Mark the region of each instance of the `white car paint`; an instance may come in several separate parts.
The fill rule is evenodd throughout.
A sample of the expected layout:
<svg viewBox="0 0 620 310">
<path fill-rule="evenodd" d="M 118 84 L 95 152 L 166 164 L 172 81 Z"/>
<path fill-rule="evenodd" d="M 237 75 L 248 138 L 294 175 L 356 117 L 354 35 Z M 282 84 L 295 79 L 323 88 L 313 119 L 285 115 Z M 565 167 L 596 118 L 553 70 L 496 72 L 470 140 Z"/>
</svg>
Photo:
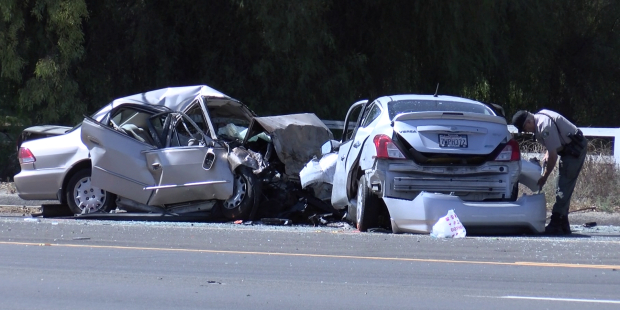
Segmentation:
<svg viewBox="0 0 620 310">
<path fill-rule="evenodd" d="M 454 209 L 463 224 L 479 226 L 525 226 L 535 232 L 543 232 L 547 206 L 543 195 L 534 195 L 520 198 L 515 201 L 502 201 L 514 196 L 514 189 L 519 180 L 532 188 L 540 176 L 540 168 L 532 167 L 529 162 L 520 160 L 513 150 L 519 146 L 513 141 L 505 119 L 482 103 L 464 98 L 448 96 L 413 95 L 398 95 L 379 98 L 371 103 L 365 103 L 362 109 L 363 116 L 357 119 L 354 138 L 341 140 L 333 180 L 332 203 L 334 207 L 342 209 L 355 205 L 358 175 L 360 170 L 372 193 L 381 198 L 387 207 L 394 232 L 430 232 L 432 225 L 450 209 Z M 459 112 L 426 110 L 389 115 L 388 102 L 400 100 L 437 101 L 436 106 L 446 103 L 465 104 L 468 110 Z M 385 151 L 399 158 L 378 158 L 374 138 L 382 134 L 393 139 L 404 139 L 412 147 L 408 150 L 389 148 Z M 466 135 L 467 147 L 450 146 L 444 147 L 439 145 L 439 135 L 460 138 Z M 300 180 L 307 186 L 320 183 L 327 175 L 307 172 Z M 365 119 L 373 104 L 381 107 L 381 113 L 375 120 Z M 330 164 L 320 159 L 314 167 L 324 167 Z M 351 108 L 345 119 L 345 125 L 354 120 L 350 119 Z M 355 143 L 361 143 L 355 151 L 349 151 Z M 471 164 L 457 163 L 462 158 Z M 442 164 L 442 160 L 453 160 L 447 164 Z M 320 174 L 320 179 L 312 179 Z M 308 170 L 317 169 L 307 166 Z"/>
</svg>

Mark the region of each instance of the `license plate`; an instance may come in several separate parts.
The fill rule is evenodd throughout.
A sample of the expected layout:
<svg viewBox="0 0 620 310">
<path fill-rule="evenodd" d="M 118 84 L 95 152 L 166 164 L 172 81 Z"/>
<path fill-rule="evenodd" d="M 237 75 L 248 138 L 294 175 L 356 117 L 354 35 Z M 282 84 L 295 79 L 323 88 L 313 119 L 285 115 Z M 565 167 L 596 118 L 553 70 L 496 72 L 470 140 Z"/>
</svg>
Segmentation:
<svg viewBox="0 0 620 310">
<path fill-rule="evenodd" d="M 468 146 L 468 140 L 467 135 L 449 134 L 439 134 L 439 146 L 441 147 L 452 148 L 467 148 Z"/>
</svg>

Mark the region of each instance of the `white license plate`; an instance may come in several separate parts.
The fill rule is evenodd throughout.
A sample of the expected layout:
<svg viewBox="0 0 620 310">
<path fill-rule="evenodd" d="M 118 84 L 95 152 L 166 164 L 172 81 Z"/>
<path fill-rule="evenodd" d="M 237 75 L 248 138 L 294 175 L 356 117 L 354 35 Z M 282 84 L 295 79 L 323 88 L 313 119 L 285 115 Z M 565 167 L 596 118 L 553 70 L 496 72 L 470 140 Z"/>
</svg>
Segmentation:
<svg viewBox="0 0 620 310">
<path fill-rule="evenodd" d="M 449 134 L 439 134 L 439 146 L 441 147 L 452 148 L 467 148 L 468 146 L 468 140 L 467 135 Z"/>
</svg>

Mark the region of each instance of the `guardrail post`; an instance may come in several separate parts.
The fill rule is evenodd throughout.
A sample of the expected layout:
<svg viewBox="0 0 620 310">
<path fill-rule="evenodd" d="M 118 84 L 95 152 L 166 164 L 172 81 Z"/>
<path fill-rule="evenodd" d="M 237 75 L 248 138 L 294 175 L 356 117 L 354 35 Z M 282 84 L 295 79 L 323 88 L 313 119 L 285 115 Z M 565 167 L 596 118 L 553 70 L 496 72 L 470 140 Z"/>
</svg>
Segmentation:
<svg viewBox="0 0 620 310">
<path fill-rule="evenodd" d="M 614 135 L 613 146 L 614 144 L 613 151 L 613 155 L 616 165 L 620 165 L 620 128 L 616 128 L 614 131 Z"/>
</svg>

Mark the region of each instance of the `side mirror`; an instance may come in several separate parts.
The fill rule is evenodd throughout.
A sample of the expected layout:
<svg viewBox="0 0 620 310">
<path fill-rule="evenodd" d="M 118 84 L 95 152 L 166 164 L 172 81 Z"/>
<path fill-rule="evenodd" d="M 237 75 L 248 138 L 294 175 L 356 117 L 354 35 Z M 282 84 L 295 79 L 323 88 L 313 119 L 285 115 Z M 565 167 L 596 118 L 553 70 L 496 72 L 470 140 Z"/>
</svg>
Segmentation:
<svg viewBox="0 0 620 310">
<path fill-rule="evenodd" d="M 321 155 L 325 155 L 333 152 L 336 150 L 337 150 L 341 143 L 338 141 L 334 140 L 330 140 L 328 141 L 322 145 L 321 150 Z"/>
</svg>

